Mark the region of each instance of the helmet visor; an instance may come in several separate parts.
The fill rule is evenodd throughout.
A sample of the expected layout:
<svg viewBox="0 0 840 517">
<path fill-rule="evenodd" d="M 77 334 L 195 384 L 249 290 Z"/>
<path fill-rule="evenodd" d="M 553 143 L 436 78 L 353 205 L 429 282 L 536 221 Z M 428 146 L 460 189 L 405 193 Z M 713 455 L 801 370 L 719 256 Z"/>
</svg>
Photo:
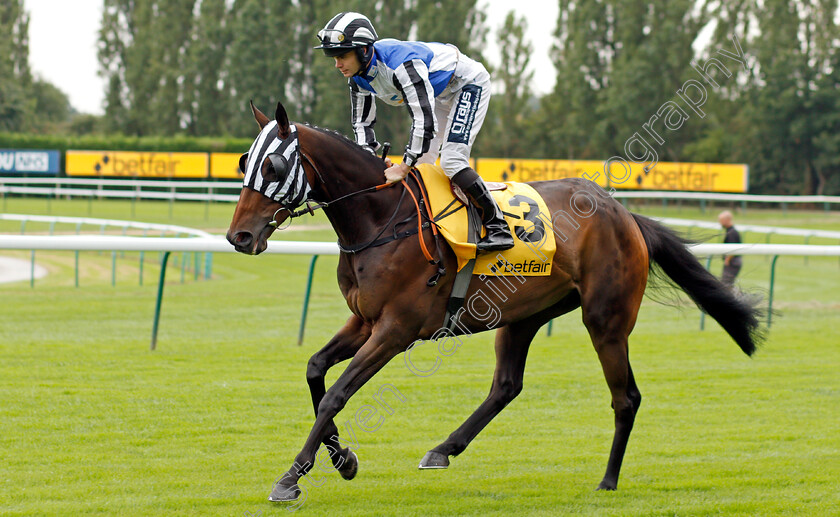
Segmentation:
<svg viewBox="0 0 840 517">
<path fill-rule="evenodd" d="M 354 50 L 355 47 L 350 45 L 344 46 L 330 46 L 320 45 L 315 49 L 322 49 L 327 57 L 335 57 L 343 55 L 349 52 Z"/>
</svg>

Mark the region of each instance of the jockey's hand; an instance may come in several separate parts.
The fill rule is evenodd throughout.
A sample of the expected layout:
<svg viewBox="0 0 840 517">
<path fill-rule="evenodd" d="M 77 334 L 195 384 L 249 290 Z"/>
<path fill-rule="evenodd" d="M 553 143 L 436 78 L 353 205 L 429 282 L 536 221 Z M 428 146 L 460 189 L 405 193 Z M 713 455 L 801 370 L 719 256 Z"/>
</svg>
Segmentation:
<svg viewBox="0 0 840 517">
<path fill-rule="evenodd" d="M 389 166 L 384 172 L 387 183 L 393 183 L 398 182 L 404 179 L 408 174 L 410 170 L 409 166 L 403 163 L 398 164 Z"/>
<path fill-rule="evenodd" d="M 384 163 L 387 169 L 393 165 L 393 163 L 390 158 L 386 156 L 384 159 Z"/>
</svg>

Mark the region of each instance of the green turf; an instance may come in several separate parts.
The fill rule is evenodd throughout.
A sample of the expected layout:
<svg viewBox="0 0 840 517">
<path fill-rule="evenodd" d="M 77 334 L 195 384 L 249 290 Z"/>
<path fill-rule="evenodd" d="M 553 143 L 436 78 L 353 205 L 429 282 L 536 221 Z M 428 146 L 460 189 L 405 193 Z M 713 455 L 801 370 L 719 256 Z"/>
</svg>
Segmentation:
<svg viewBox="0 0 840 517">
<path fill-rule="evenodd" d="M 417 471 L 422 455 L 449 435 L 480 403 L 489 388 L 494 362 L 491 333 L 473 336 L 429 378 L 412 376 L 400 355 L 352 399 L 337 420 L 342 429 L 349 419 L 357 434 L 360 471 L 351 483 L 332 473 L 314 476 L 298 515 L 837 515 L 840 511 L 837 480 L 840 475 L 838 309 L 840 305 L 840 259 L 782 257 L 777 270 L 776 306 L 780 311 L 764 347 L 750 360 L 710 320 L 700 333 L 698 311 L 645 302 L 630 343 L 633 368 L 644 399 L 629 446 L 617 493 L 594 492 L 606 463 L 613 423 L 605 381 L 577 311 L 555 321 L 551 338 L 542 330 L 532 346 L 522 392 L 445 471 Z M 181 283 L 179 255 L 169 270 L 157 351 L 148 351 L 157 275 L 157 254 L 147 254 L 141 287 L 138 254 L 117 255 L 116 287 L 111 287 L 111 253 L 81 254 L 80 288 L 74 287 L 73 252 L 38 252 L 37 259 L 51 271 L 48 278 L 0 286 L 0 515 L 286 515 L 289 507 L 266 502 L 273 481 L 291 465 L 314 419 L 304 376 L 307 359 L 349 315 L 335 283 L 336 257 L 319 258 L 304 347 L 295 345 L 309 257 L 214 255 L 212 280 L 196 279 L 188 268 Z M 233 205 L 175 204 L 171 219 L 167 203 L 145 203 L 135 206 L 136 219 L 225 231 Z M 840 229 L 838 213 L 748 210 L 737 222 Z M 387 383 L 404 395 L 375 432 L 364 433 L 352 418 Z M 747 256 L 740 281 L 745 288 L 768 289 L 769 259 Z M 91 217 L 130 219 L 130 203 L 98 202 L 90 206 Z M 641 208 L 635 210 L 652 215 L 714 219 L 714 210 Z M 280 238 L 332 240 L 334 236 L 317 217 L 309 229 L 283 234 Z M 9 199 L 6 212 L 46 213 L 44 200 Z M 52 214 L 88 216 L 88 202 L 51 202 Z M 436 355 L 430 343 L 412 357 L 417 366 L 432 365 Z M 2 253 L 28 259 L 29 252 Z M 329 382 L 341 372 L 341 365 L 330 372 Z M 0 229 L 19 232 L 19 223 Z"/>
</svg>

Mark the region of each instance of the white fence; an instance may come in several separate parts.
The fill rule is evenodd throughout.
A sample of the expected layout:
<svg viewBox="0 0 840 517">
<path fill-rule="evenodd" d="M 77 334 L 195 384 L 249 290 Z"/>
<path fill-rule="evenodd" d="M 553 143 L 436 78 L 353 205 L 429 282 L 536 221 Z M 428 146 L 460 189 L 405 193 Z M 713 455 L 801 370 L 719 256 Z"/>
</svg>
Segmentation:
<svg viewBox="0 0 840 517">
<path fill-rule="evenodd" d="M 21 233 L 25 232 L 25 227 L 28 222 L 45 223 L 50 225 L 50 233 L 54 232 L 56 224 L 76 225 L 76 234 L 80 233 L 83 226 L 94 226 L 99 228 L 101 233 L 110 227 L 121 229 L 124 234 L 130 229 L 141 230 L 145 233 L 149 231 L 154 231 L 162 234 L 171 233 L 177 235 L 183 234 L 201 237 L 211 237 L 210 233 L 200 230 L 181 226 L 118 220 L 57 216 L 46 216 L 22 214 L 0 214 L 0 220 L 15 221 L 21 222 Z"/>
<path fill-rule="evenodd" d="M 226 239 L 220 236 L 185 238 L 169 238 L 77 235 L 55 236 L 5 235 L 0 235 L 0 249 L 33 250 L 98 251 L 202 252 L 223 253 L 232 253 L 237 252 Z M 803 256 L 840 256 L 840 245 L 753 244 L 699 244 L 688 247 L 693 254 L 701 257 L 726 254 L 782 256 L 786 255 Z M 335 242 L 270 241 L 265 253 L 274 254 L 317 255 L 339 255 L 339 249 Z"/>
<path fill-rule="evenodd" d="M 161 181 L 153 180 L 86 178 L 0 177 L 0 195 L 13 194 L 34 195 L 54 197 L 86 197 L 101 198 L 179 200 L 232 202 L 238 201 L 238 193 L 242 186 L 241 181 Z M 688 192 L 619 190 L 614 193 L 614 197 L 622 199 L 686 200 L 704 203 L 708 201 L 751 203 L 794 204 L 823 204 L 827 209 L 833 204 L 840 204 L 840 196 L 789 196 Z"/>
<path fill-rule="evenodd" d="M 0 249 L 37 250 L 92 251 L 140 251 L 163 252 L 200 252 L 217 253 L 221 252 L 232 253 L 237 251 L 224 237 L 166 238 L 143 237 L 78 235 L 58 236 L 0 235 Z M 339 251 L 336 243 L 325 242 L 269 241 L 266 253 L 275 254 L 322 255 L 338 255 Z"/>
<path fill-rule="evenodd" d="M 82 236 L 78 235 L 60 236 L 0 235 L 0 249 L 33 250 L 101 251 L 141 251 L 164 252 L 153 323 L 151 349 L 155 349 L 167 262 L 170 252 L 235 253 L 233 246 L 222 237 L 168 238 L 156 238 L 109 236 Z M 707 256 L 728 254 L 751 255 L 773 255 L 768 305 L 771 315 L 773 296 L 776 259 L 781 255 L 814 256 L 840 256 L 840 246 L 757 244 L 699 244 L 690 247 L 690 251 L 697 256 Z M 269 241 L 265 254 L 282 254 L 313 255 L 311 263 L 299 334 L 299 343 L 301 343 L 308 308 L 309 292 L 316 257 L 320 255 L 339 255 L 336 242 Z M 704 323 L 701 316 L 701 328 Z"/>
<path fill-rule="evenodd" d="M 796 236 L 805 238 L 806 244 L 811 237 L 815 237 L 840 240 L 840 232 L 836 231 L 819 230 L 755 225 L 738 224 L 736 228 L 742 233 L 747 232 L 753 232 L 768 235 L 777 235 Z M 690 220 L 671 218 L 662 218 L 654 217 L 652 218 L 668 226 L 673 226 L 694 227 L 722 231 L 719 224 L 707 221 Z"/>
<path fill-rule="evenodd" d="M 0 195 L 12 194 L 45 196 L 54 198 L 67 197 L 132 199 L 132 200 L 151 199 L 174 201 L 179 200 L 229 202 L 237 202 L 239 197 L 238 193 L 242 186 L 242 182 L 180 181 L 159 181 L 151 180 L 117 179 L 43 178 L 19 178 L 1 177 L 0 182 Z M 188 189 L 193 192 L 183 192 Z"/>
</svg>

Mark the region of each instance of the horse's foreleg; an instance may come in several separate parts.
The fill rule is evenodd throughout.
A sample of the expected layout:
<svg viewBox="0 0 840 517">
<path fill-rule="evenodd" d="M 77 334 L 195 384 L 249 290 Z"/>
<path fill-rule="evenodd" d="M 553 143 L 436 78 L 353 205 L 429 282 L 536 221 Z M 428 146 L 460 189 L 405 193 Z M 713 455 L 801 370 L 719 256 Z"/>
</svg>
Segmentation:
<svg viewBox="0 0 840 517">
<path fill-rule="evenodd" d="M 446 468 L 449 464 L 448 456 L 460 454 L 488 423 L 521 392 L 523 385 L 523 378 L 526 359 L 530 344 L 543 321 L 525 320 L 501 328 L 497 331 L 495 344 L 496 358 L 496 366 L 492 386 L 486 399 L 468 419 L 442 443 L 427 453 L 421 461 L 419 469 Z"/>
<path fill-rule="evenodd" d="M 325 381 L 325 376 L 329 368 L 354 356 L 370 335 L 370 327 L 355 315 L 350 317 L 346 323 L 325 346 L 311 357 L 307 366 L 306 376 L 311 395 L 316 417 L 318 416 L 318 407 L 326 392 Z M 332 419 L 326 427 L 323 443 L 327 448 L 334 466 L 345 479 L 351 479 L 355 476 L 357 468 L 357 460 L 350 449 L 341 447 L 338 437 L 338 430 Z"/>
<path fill-rule="evenodd" d="M 318 405 L 315 422 L 303 448 L 296 458 L 294 464 L 275 485 L 268 500 L 275 501 L 294 501 L 301 492 L 297 484 L 300 477 L 305 475 L 313 466 L 318 448 L 333 423 L 333 419 L 339 411 L 343 409 L 350 397 L 394 357 L 406 348 L 410 338 L 402 339 L 401 333 L 394 327 L 380 329 L 371 336 L 355 355 L 346 369 L 326 392 Z"/>
</svg>

